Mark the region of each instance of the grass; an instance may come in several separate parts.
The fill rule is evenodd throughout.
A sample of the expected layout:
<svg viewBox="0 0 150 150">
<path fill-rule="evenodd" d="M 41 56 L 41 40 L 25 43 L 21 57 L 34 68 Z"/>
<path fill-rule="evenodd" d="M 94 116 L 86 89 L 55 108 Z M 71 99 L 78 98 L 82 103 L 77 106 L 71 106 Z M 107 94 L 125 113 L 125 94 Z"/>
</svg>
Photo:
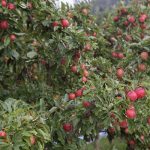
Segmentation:
<svg viewBox="0 0 150 150">
<path fill-rule="evenodd" d="M 101 140 L 100 138 L 99 145 L 99 150 L 126 150 L 126 145 L 125 141 L 118 138 L 114 139 L 111 144 L 109 142 L 107 138 L 102 138 Z M 92 144 L 86 144 L 88 145 L 81 150 L 95 150 L 94 145 L 94 143 L 90 143 Z"/>
</svg>

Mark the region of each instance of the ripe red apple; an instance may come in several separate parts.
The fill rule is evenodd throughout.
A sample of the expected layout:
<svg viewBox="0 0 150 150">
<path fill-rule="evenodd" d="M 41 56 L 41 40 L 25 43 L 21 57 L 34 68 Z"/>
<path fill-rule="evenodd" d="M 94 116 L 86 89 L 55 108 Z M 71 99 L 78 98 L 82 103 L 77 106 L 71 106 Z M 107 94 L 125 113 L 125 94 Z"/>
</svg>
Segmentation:
<svg viewBox="0 0 150 150">
<path fill-rule="evenodd" d="M 127 42 L 132 41 L 132 36 L 131 35 L 127 35 L 126 34 L 125 39 Z"/>
<path fill-rule="evenodd" d="M 145 138 L 144 135 L 141 135 L 140 138 L 143 142 Z"/>
<path fill-rule="evenodd" d="M 123 53 L 118 53 L 117 56 L 119 59 L 123 59 L 125 57 Z"/>
<path fill-rule="evenodd" d="M 77 71 L 77 66 L 71 66 L 71 71 L 74 73 L 78 72 Z"/>
<path fill-rule="evenodd" d="M 69 21 L 66 19 L 62 19 L 61 22 L 62 27 L 65 28 L 69 27 Z"/>
<path fill-rule="evenodd" d="M 134 23 L 135 21 L 135 17 L 133 16 L 128 16 L 128 20 L 130 23 Z"/>
<path fill-rule="evenodd" d="M 33 146 L 36 142 L 36 140 L 35 136 L 31 136 L 30 139 L 31 146 L 32 144 Z"/>
<path fill-rule="evenodd" d="M 137 100 L 138 97 L 135 91 L 129 91 L 127 94 L 127 98 L 131 101 L 133 102 Z"/>
<path fill-rule="evenodd" d="M 7 20 L 2 20 L 0 23 L 0 28 L 4 30 L 7 30 L 9 28 L 9 24 Z"/>
<path fill-rule="evenodd" d="M 126 8 L 122 8 L 121 11 L 122 16 L 123 15 L 127 13 L 128 12 Z"/>
<path fill-rule="evenodd" d="M 81 97 L 83 94 L 83 89 L 80 89 L 76 91 L 75 94 L 76 97 Z"/>
<path fill-rule="evenodd" d="M 84 70 L 86 69 L 86 65 L 85 64 L 81 64 L 81 69 Z"/>
<path fill-rule="evenodd" d="M 76 97 L 77 96 L 73 93 L 69 93 L 68 96 L 69 101 L 70 100 L 74 100 Z"/>
<path fill-rule="evenodd" d="M 89 72 L 86 70 L 83 71 L 83 76 L 88 77 L 89 76 Z"/>
<path fill-rule="evenodd" d="M 128 143 L 129 145 L 134 146 L 135 144 L 135 140 L 130 140 Z"/>
<path fill-rule="evenodd" d="M 2 0 L 1 3 L 2 7 L 6 7 L 7 6 L 7 2 L 4 0 Z"/>
<path fill-rule="evenodd" d="M 97 34 L 96 33 L 95 31 L 93 34 L 93 35 L 95 38 Z"/>
<path fill-rule="evenodd" d="M 138 70 L 142 72 L 146 71 L 146 69 L 147 69 L 145 64 L 139 64 L 138 66 Z"/>
<path fill-rule="evenodd" d="M 86 44 L 84 49 L 86 50 L 84 51 L 87 51 L 91 50 L 91 46 L 90 43 L 88 43 Z"/>
<path fill-rule="evenodd" d="M 7 6 L 8 9 L 11 10 L 15 10 L 16 8 L 14 4 L 12 3 L 8 3 Z"/>
<path fill-rule="evenodd" d="M 119 20 L 119 16 L 116 16 L 113 18 L 114 22 L 118 22 Z"/>
<path fill-rule="evenodd" d="M 127 118 L 131 119 L 135 119 L 136 117 L 136 113 L 135 109 L 127 109 L 125 113 L 127 117 Z"/>
<path fill-rule="evenodd" d="M 128 128 L 127 128 L 123 131 L 127 134 L 129 133 L 129 132 Z"/>
<path fill-rule="evenodd" d="M 129 23 L 128 21 L 124 21 L 123 25 L 124 24 L 126 27 L 130 24 Z"/>
<path fill-rule="evenodd" d="M 89 101 L 85 101 L 81 104 L 83 104 L 83 107 L 87 108 L 91 106 L 91 103 Z"/>
<path fill-rule="evenodd" d="M 16 37 L 16 35 L 12 34 L 10 35 L 10 39 L 12 42 L 15 41 Z"/>
<path fill-rule="evenodd" d="M 117 69 L 117 70 L 116 74 L 119 79 L 121 79 L 124 75 L 124 70 L 121 68 Z"/>
<path fill-rule="evenodd" d="M 61 65 L 65 65 L 66 63 L 66 58 L 64 57 L 62 57 L 61 62 L 60 60 Z"/>
<path fill-rule="evenodd" d="M 138 99 L 144 98 L 146 94 L 146 92 L 144 88 L 140 87 L 136 89 L 135 88 L 135 92 L 137 95 Z"/>
<path fill-rule="evenodd" d="M 150 117 L 147 118 L 147 122 L 150 126 Z"/>
<path fill-rule="evenodd" d="M 82 82 L 87 82 L 87 79 L 84 75 L 82 78 Z"/>
<path fill-rule="evenodd" d="M 118 54 L 116 52 L 112 52 L 111 55 L 116 58 L 118 57 Z"/>
<path fill-rule="evenodd" d="M 108 131 L 110 134 L 114 134 L 115 132 L 115 128 L 110 127 L 109 129 L 108 127 Z"/>
<path fill-rule="evenodd" d="M 141 23 L 144 23 L 146 19 L 145 17 L 141 16 L 139 19 L 140 24 Z"/>
<path fill-rule="evenodd" d="M 65 123 L 63 126 L 64 131 L 67 132 L 71 132 L 73 128 L 72 124 L 68 123 Z"/>
<path fill-rule="evenodd" d="M 140 25 L 141 29 L 143 30 L 147 28 L 147 25 L 143 23 L 143 24 Z"/>
<path fill-rule="evenodd" d="M 127 128 L 128 126 L 128 124 L 127 120 L 124 120 L 120 122 L 119 125 L 121 128 Z"/>
<path fill-rule="evenodd" d="M 53 28 L 54 27 L 58 26 L 58 22 L 56 21 L 55 20 L 52 24 Z"/>
<path fill-rule="evenodd" d="M 0 131 L 0 137 L 6 137 L 7 135 L 5 131 Z"/>
<path fill-rule="evenodd" d="M 146 61 L 147 59 L 148 61 L 149 56 L 148 52 L 142 52 L 140 55 L 141 59 Z"/>
</svg>

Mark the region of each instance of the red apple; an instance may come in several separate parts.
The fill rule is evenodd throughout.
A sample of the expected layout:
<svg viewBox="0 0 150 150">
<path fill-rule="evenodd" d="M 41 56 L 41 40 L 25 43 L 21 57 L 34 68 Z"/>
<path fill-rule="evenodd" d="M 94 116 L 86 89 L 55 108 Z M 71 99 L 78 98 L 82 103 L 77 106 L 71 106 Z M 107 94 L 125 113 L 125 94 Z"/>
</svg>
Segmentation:
<svg viewBox="0 0 150 150">
<path fill-rule="evenodd" d="M 10 39 L 12 42 L 15 41 L 16 37 L 16 35 L 12 34 L 10 35 Z"/>
<path fill-rule="evenodd" d="M 9 24 L 7 20 L 2 20 L 0 23 L 0 28 L 4 30 L 7 30 L 9 28 Z"/>
<path fill-rule="evenodd" d="M 14 4 L 12 3 L 8 3 L 7 6 L 8 9 L 11 10 L 15 10 L 16 8 Z"/>
<path fill-rule="evenodd" d="M 123 53 L 118 53 L 117 56 L 119 59 L 123 59 L 125 57 Z"/>
<path fill-rule="evenodd" d="M 140 138 L 143 142 L 145 138 L 144 135 L 141 135 Z"/>
<path fill-rule="evenodd" d="M 129 91 L 127 94 L 127 98 L 131 101 L 133 102 L 137 100 L 138 97 L 135 91 Z"/>
<path fill-rule="evenodd" d="M 119 16 L 116 16 L 113 18 L 114 22 L 118 22 L 119 20 Z"/>
<path fill-rule="evenodd" d="M 67 132 L 71 132 L 73 128 L 72 124 L 68 123 L 65 123 L 63 126 L 64 131 Z"/>
<path fill-rule="evenodd" d="M 147 69 L 145 64 L 139 64 L 138 66 L 138 70 L 142 72 L 146 71 L 146 69 Z"/>
<path fill-rule="evenodd" d="M 89 72 L 86 70 L 83 71 L 83 76 L 88 77 L 89 76 Z"/>
<path fill-rule="evenodd" d="M 144 98 L 146 94 L 146 92 L 144 88 L 140 87 L 136 89 L 135 92 L 137 95 L 138 99 Z"/>
<path fill-rule="evenodd" d="M 54 27 L 58 26 L 58 22 L 56 21 L 55 20 L 52 24 L 53 28 Z"/>
<path fill-rule="evenodd" d="M 127 120 L 124 120 L 119 123 L 119 124 L 121 128 L 127 128 L 128 127 L 128 123 Z"/>
<path fill-rule="evenodd" d="M 150 126 L 150 117 L 147 118 L 147 122 Z"/>
<path fill-rule="evenodd" d="M 0 137 L 6 137 L 7 136 L 5 131 L 0 131 Z"/>
<path fill-rule="evenodd" d="M 130 140 L 128 143 L 129 145 L 134 146 L 135 145 L 135 141 L 134 140 Z"/>
<path fill-rule="evenodd" d="M 131 119 L 135 119 L 136 118 L 136 114 L 135 109 L 127 109 L 125 113 L 127 117 L 127 118 Z"/>
<path fill-rule="evenodd" d="M 117 74 L 117 77 L 121 79 L 124 75 L 124 70 L 122 68 L 118 68 L 120 69 L 117 69 L 116 76 Z"/>
<path fill-rule="evenodd" d="M 69 101 L 70 100 L 74 100 L 76 97 L 77 96 L 73 93 L 69 93 L 68 96 Z"/>
<path fill-rule="evenodd" d="M 86 108 L 91 106 L 91 103 L 89 101 L 84 101 L 82 104 L 84 105 L 82 106 Z"/>
<path fill-rule="evenodd" d="M 126 8 L 122 8 L 121 11 L 122 16 L 123 15 L 127 13 L 128 12 Z"/>
<path fill-rule="evenodd" d="M 77 71 L 77 66 L 71 66 L 71 71 L 74 73 L 78 72 Z"/>
<path fill-rule="evenodd" d="M 31 136 L 30 139 L 31 146 L 32 144 L 33 146 L 36 142 L 36 140 L 35 136 Z"/>
<path fill-rule="evenodd" d="M 76 91 L 75 94 L 76 97 L 81 97 L 83 94 L 83 89 L 80 89 Z"/>
<path fill-rule="evenodd" d="M 7 6 L 7 2 L 4 0 L 2 0 L 1 3 L 2 7 L 6 7 Z"/>
<path fill-rule="evenodd" d="M 61 22 L 62 27 L 65 28 L 69 27 L 69 21 L 66 19 L 62 19 Z"/>
<path fill-rule="evenodd" d="M 87 82 L 87 79 L 84 75 L 82 78 L 82 82 Z"/>
<path fill-rule="evenodd" d="M 134 23 L 135 21 L 135 17 L 134 16 L 130 16 L 129 15 L 128 20 L 130 23 Z"/>
<path fill-rule="evenodd" d="M 148 61 L 149 56 L 148 52 L 142 52 L 140 55 L 141 59 L 146 61 L 147 59 Z"/>
</svg>

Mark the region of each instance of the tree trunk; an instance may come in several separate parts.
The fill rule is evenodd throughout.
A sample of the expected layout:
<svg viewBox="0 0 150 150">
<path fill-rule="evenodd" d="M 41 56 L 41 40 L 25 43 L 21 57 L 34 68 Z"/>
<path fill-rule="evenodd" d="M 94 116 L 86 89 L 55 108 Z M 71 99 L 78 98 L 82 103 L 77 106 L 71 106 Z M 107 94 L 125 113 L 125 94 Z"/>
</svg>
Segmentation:
<svg viewBox="0 0 150 150">
<path fill-rule="evenodd" d="M 95 139 L 94 148 L 96 150 L 100 150 L 99 141 L 99 134 L 97 134 Z"/>
</svg>

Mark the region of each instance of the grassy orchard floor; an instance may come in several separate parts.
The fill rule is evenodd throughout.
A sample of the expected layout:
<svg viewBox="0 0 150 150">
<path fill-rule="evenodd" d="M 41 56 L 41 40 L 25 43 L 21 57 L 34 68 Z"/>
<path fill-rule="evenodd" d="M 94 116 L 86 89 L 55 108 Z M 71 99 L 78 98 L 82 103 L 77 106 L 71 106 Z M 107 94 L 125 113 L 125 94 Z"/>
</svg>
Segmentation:
<svg viewBox="0 0 150 150">
<path fill-rule="evenodd" d="M 110 144 L 107 138 L 101 138 L 99 142 L 100 148 L 100 150 L 126 150 L 126 146 L 127 146 L 124 140 L 118 138 L 114 139 L 112 143 Z M 94 150 L 94 143 L 90 143 L 92 144 L 89 144 L 84 148 L 81 150 Z"/>
</svg>

